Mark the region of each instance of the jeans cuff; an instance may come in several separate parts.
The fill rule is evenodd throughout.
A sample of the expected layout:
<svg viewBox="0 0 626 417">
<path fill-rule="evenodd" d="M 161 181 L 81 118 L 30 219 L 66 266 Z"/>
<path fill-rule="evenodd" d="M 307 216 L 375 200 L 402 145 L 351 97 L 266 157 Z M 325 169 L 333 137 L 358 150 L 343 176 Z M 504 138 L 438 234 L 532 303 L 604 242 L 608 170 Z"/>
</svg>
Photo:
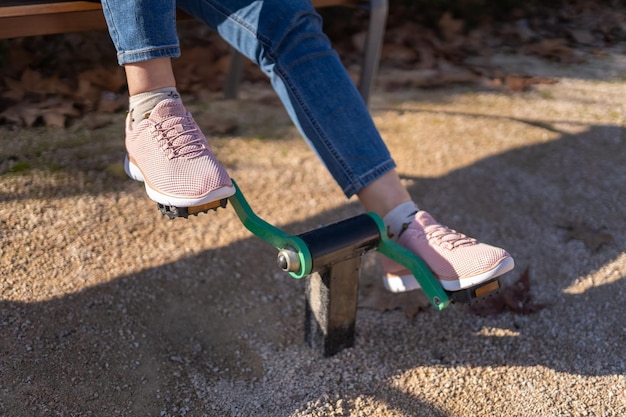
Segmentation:
<svg viewBox="0 0 626 417">
<path fill-rule="evenodd" d="M 117 57 L 119 65 L 125 65 L 125 64 L 141 62 L 159 58 L 177 58 L 181 56 L 180 46 L 168 46 L 166 47 L 161 47 L 157 48 L 132 51 L 121 52 L 117 54 Z"/>
<path fill-rule="evenodd" d="M 392 160 L 388 160 L 385 162 L 377 166 L 373 169 L 362 175 L 346 187 L 343 190 L 345 195 L 349 198 L 354 195 L 367 185 L 373 182 L 388 172 L 396 168 L 396 163 Z"/>
</svg>

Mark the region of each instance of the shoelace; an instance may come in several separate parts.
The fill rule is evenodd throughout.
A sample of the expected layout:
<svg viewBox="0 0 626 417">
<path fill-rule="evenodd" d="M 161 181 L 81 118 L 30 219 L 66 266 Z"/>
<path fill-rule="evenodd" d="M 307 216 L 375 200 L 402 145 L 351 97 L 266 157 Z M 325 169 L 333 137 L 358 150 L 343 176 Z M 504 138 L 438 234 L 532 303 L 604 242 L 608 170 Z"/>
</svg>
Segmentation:
<svg viewBox="0 0 626 417">
<path fill-rule="evenodd" d="M 428 240 L 434 239 L 449 246 L 450 248 L 454 248 L 475 243 L 476 239 L 467 236 L 454 230 L 442 225 L 432 225 L 424 228 L 424 232 Z"/>
<path fill-rule="evenodd" d="M 198 134 L 199 130 L 197 126 L 191 117 L 187 116 L 183 118 L 180 122 L 166 128 L 162 126 L 170 120 L 179 116 L 173 116 L 155 125 L 154 128 L 157 132 L 159 137 L 159 142 L 164 140 L 166 145 L 164 149 L 168 150 L 168 158 L 172 159 L 187 155 L 202 153 L 207 149 L 205 142 L 201 134 Z"/>
</svg>

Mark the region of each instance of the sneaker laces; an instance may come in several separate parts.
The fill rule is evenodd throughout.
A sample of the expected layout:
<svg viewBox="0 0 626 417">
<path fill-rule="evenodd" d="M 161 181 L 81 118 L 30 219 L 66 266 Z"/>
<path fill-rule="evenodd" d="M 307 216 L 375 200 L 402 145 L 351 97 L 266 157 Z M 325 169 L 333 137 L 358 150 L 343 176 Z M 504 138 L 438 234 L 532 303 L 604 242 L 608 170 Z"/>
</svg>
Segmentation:
<svg viewBox="0 0 626 417">
<path fill-rule="evenodd" d="M 207 143 L 201 132 L 191 116 L 188 115 L 182 118 L 178 123 L 168 126 L 172 119 L 180 118 L 180 116 L 172 116 L 153 126 L 154 131 L 157 133 L 157 139 L 159 144 L 163 143 L 162 149 L 166 152 L 169 159 L 185 156 L 193 157 L 202 154 L 207 148 Z"/>
<path fill-rule="evenodd" d="M 448 226 L 440 225 L 432 225 L 426 226 L 423 230 L 428 240 L 436 240 L 438 244 L 445 246 L 449 249 L 453 249 L 459 247 L 467 245 L 475 244 L 477 240 L 447 227 Z"/>
</svg>

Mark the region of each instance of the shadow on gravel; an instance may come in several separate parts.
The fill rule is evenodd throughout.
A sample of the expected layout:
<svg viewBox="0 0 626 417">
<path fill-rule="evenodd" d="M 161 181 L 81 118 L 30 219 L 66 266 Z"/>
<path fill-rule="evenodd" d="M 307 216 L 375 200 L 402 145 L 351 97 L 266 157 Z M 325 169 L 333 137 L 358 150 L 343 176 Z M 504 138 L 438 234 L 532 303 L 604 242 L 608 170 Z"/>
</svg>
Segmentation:
<svg viewBox="0 0 626 417">
<path fill-rule="evenodd" d="M 578 135 L 563 134 L 558 140 L 493 156 L 443 177 L 431 179 L 412 178 L 411 194 L 444 223 L 510 250 L 517 263 L 516 275 L 529 266 L 534 296 L 549 307 L 530 317 L 507 313 L 489 319 L 471 315 L 460 305 L 441 312 L 429 310 L 408 321 L 396 313 L 359 312 L 356 346 L 326 360 L 304 345 L 302 331 L 304 311 L 303 283 L 287 277 L 275 268 L 275 250 L 254 237 L 158 268 L 119 278 L 113 282 L 43 303 L 0 302 L 0 414 L 10 416 L 77 415 L 230 415 L 287 416 L 321 402 L 342 398 L 344 412 L 356 408 L 356 398 L 385 400 L 387 408 L 411 415 L 446 416 L 444 411 L 420 399 L 420 392 L 408 393 L 393 387 L 389 380 L 415 367 L 476 367 L 541 366 L 568 374 L 588 376 L 624 375 L 626 368 L 622 351 L 626 341 L 622 323 L 613 319 L 616 305 L 623 305 L 626 281 L 622 275 L 578 293 L 565 290 L 583 278 L 597 272 L 624 252 L 625 230 L 626 139 L 624 130 L 613 126 L 595 126 Z M 580 221 L 614 235 L 613 242 L 592 253 L 578 240 L 569 240 L 562 226 Z M 319 224 L 341 220 L 346 213 L 358 214 L 359 208 L 354 204 L 330 213 L 287 227 L 291 233 L 303 232 Z M 486 326 L 509 330 L 512 336 L 498 337 L 480 333 Z M 19 339 L 20 350 L 8 350 Z M 223 260 L 240 259 L 233 266 Z M 250 201 L 253 208 L 261 202 Z"/>
</svg>

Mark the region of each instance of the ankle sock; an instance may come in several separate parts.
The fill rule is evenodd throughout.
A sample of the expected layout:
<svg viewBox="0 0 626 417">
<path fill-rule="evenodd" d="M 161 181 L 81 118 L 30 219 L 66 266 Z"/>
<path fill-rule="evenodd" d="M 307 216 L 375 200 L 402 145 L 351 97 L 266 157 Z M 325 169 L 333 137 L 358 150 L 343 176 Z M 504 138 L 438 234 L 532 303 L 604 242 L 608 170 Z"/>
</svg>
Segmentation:
<svg viewBox="0 0 626 417">
<path fill-rule="evenodd" d="M 397 240 L 406 227 L 413 221 L 415 215 L 419 210 L 418 206 L 412 200 L 398 205 L 383 217 L 383 221 L 386 226 L 390 238 Z"/>
<path fill-rule="evenodd" d="M 166 99 L 176 99 L 180 100 L 180 95 L 175 88 L 171 87 L 172 88 L 163 88 L 150 91 L 131 96 L 129 100 L 129 111 L 132 117 L 131 124 L 133 128 L 145 118 L 149 117 L 149 114 L 158 103 Z"/>
</svg>

